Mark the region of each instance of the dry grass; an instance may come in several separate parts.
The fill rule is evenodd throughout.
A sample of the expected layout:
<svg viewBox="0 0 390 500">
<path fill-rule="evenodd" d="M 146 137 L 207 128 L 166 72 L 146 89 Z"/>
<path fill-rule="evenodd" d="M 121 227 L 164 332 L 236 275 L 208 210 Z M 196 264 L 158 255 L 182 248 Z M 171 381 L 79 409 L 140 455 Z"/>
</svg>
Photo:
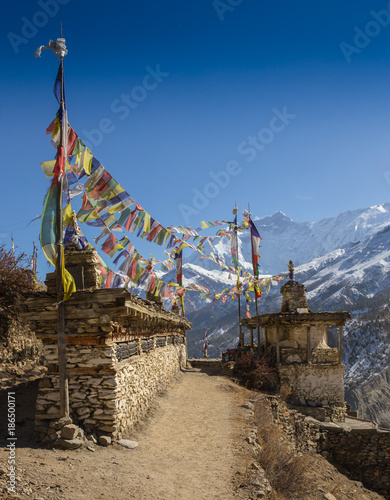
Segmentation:
<svg viewBox="0 0 390 500">
<path fill-rule="evenodd" d="M 310 459 L 309 455 L 298 456 L 291 447 L 290 445 L 283 441 L 283 434 L 281 430 L 277 425 L 273 423 L 270 411 L 265 407 L 263 402 L 258 401 L 255 406 L 255 421 L 258 431 L 258 439 L 260 447 L 257 453 L 257 460 L 266 472 L 266 476 L 272 487 L 277 494 L 277 498 L 292 499 L 302 498 L 310 489 L 310 481 L 307 474 Z"/>
</svg>

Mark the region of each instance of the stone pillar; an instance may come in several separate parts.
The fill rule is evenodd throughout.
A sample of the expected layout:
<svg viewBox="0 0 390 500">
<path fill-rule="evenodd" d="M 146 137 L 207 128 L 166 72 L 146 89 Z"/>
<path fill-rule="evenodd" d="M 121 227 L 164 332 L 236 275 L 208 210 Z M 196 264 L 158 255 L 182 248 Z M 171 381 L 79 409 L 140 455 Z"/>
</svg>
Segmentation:
<svg viewBox="0 0 390 500">
<path fill-rule="evenodd" d="M 280 362 L 280 353 L 279 336 L 279 326 L 277 326 L 276 329 L 276 362 L 279 366 Z"/>
<path fill-rule="evenodd" d="M 341 324 L 339 327 L 339 362 L 341 365 L 342 361 L 342 333 L 343 327 Z"/>
<path fill-rule="evenodd" d="M 312 346 L 311 335 L 311 328 L 309 325 L 307 328 L 307 363 L 311 363 Z"/>
</svg>

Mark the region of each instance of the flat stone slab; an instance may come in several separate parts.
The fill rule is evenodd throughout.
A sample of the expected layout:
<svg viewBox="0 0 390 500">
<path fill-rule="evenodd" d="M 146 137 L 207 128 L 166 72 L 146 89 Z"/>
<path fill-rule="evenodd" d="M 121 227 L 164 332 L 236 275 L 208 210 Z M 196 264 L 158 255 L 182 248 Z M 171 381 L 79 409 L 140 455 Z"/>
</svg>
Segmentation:
<svg viewBox="0 0 390 500">
<path fill-rule="evenodd" d="M 129 449 L 133 449 L 137 447 L 138 446 L 138 442 L 130 440 L 122 439 L 121 438 L 118 442 L 118 444 L 124 447 Z"/>
<path fill-rule="evenodd" d="M 66 439 L 58 439 L 53 445 L 57 448 L 64 449 L 68 449 L 72 450 L 77 449 L 83 446 L 84 445 L 84 441 L 77 439 L 68 440 Z"/>
<path fill-rule="evenodd" d="M 111 437 L 107 436 L 100 436 L 98 439 L 99 444 L 103 446 L 107 446 L 111 445 L 112 441 Z"/>
</svg>

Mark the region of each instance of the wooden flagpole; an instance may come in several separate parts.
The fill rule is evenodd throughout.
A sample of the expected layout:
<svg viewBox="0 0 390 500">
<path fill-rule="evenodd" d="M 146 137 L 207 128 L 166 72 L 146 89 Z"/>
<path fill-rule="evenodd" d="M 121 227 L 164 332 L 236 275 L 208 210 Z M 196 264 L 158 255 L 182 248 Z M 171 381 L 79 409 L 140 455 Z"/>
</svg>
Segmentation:
<svg viewBox="0 0 390 500">
<path fill-rule="evenodd" d="M 58 353 L 59 384 L 60 400 L 60 417 L 69 417 L 69 398 L 68 381 L 66 363 L 65 319 L 64 288 L 63 290 L 62 270 L 64 265 L 63 258 L 63 240 L 62 233 L 63 227 L 62 195 L 64 176 L 64 171 L 59 176 L 57 198 L 57 218 L 56 222 L 57 238 L 56 286 L 57 290 L 57 331 Z M 60 144 L 63 148 L 64 162 L 64 168 L 65 170 L 67 139 L 67 117 L 65 105 L 64 84 L 63 56 L 60 56 L 61 81 L 60 84 L 60 107 L 62 114 L 62 121 L 60 129 Z M 62 37 L 62 22 L 61 24 L 61 39 Z"/>
<path fill-rule="evenodd" d="M 241 295 L 239 292 L 239 274 L 238 249 L 238 241 L 237 230 L 237 225 L 235 224 L 234 230 L 235 232 L 237 248 L 237 281 L 236 285 L 237 285 L 238 306 L 238 310 L 239 332 L 239 344 L 238 342 L 239 347 L 244 347 L 245 343 L 245 342 L 242 331 L 242 325 L 240 324 L 241 318 Z M 235 202 L 235 207 L 233 211 L 233 215 L 237 216 L 238 208 L 237 209 L 237 204 Z"/>
<path fill-rule="evenodd" d="M 242 334 L 242 326 L 240 322 L 241 320 L 241 308 L 240 299 L 241 295 L 242 294 L 238 293 L 238 307 L 239 325 L 239 345 L 242 347 L 244 347 L 245 343 L 245 341 Z"/>
<path fill-rule="evenodd" d="M 258 351 L 260 355 L 261 345 L 261 340 L 260 333 L 259 320 L 258 315 L 259 317 L 258 308 L 258 300 L 256 288 L 256 284 L 254 282 L 254 293 L 255 299 L 256 317 L 257 337 L 257 339 Z M 252 264 L 254 264 L 253 261 L 254 250 L 253 246 L 252 231 L 252 226 L 251 228 L 251 240 L 252 260 Z M 252 215 L 250 212 L 250 206 L 248 202 L 248 211 L 250 215 Z M 255 268 L 254 270 L 254 275 L 255 273 Z"/>
</svg>

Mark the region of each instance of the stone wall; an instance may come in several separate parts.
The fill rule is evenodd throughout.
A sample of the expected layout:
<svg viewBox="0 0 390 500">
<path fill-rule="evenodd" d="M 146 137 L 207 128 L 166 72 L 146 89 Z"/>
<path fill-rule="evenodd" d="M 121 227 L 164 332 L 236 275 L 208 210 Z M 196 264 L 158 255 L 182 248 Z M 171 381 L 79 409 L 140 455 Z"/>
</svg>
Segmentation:
<svg viewBox="0 0 390 500">
<path fill-rule="evenodd" d="M 333 365 L 325 364 L 293 364 L 289 365 L 279 365 L 277 368 L 279 373 L 281 386 L 291 402 L 296 401 L 296 404 L 315 406 L 320 406 L 335 405 L 344 406 L 343 374 L 345 370 L 345 366 L 341 364 Z"/>
<path fill-rule="evenodd" d="M 296 410 L 292 410 L 278 397 L 268 397 L 259 400 L 259 404 L 266 405 L 270 408 L 274 422 L 280 425 L 287 440 L 299 451 L 312 451 L 319 452 L 337 464 L 348 470 L 352 478 L 361 482 L 368 488 L 382 494 L 385 498 L 390 499 L 390 431 L 376 428 L 371 422 L 357 419 L 351 419 L 349 424 L 337 424 L 322 422 L 301 414 Z"/>
<path fill-rule="evenodd" d="M 116 376 L 117 387 L 116 402 L 118 408 L 117 419 L 117 427 L 114 432 L 121 433 L 127 429 L 131 428 L 147 411 L 152 401 L 159 392 L 163 391 L 178 374 L 181 368 L 186 367 L 186 347 L 183 343 L 182 345 L 173 345 L 154 350 L 147 355 L 138 357 L 138 359 L 131 359 L 130 362 L 122 362 L 122 364 L 118 369 Z"/>
<path fill-rule="evenodd" d="M 289 410 L 285 404 L 281 402 L 279 398 L 275 397 L 267 397 L 267 403 L 272 413 L 274 423 L 279 424 L 282 428 L 284 434 L 288 440 L 294 447 L 297 451 L 312 451 L 319 452 L 320 428 L 319 422 L 310 417 L 304 415 L 295 410 Z"/>
<path fill-rule="evenodd" d="M 372 428 L 373 429 L 358 429 L 360 428 L 344 429 L 334 428 L 327 424 L 322 424 L 323 436 L 320 443 L 320 450 L 329 454 L 330 458 L 348 469 L 353 479 L 361 481 L 366 487 L 372 489 L 385 496 L 385 498 L 390 499 L 390 431 Z"/>
<path fill-rule="evenodd" d="M 73 421 L 85 429 L 117 439 L 127 430 L 131 428 L 147 411 L 157 393 L 165 389 L 186 363 L 186 345 L 183 337 L 159 336 L 156 343 L 156 337 L 143 340 L 149 352 L 142 352 L 142 338 L 137 343 L 138 347 L 134 354 L 129 348 L 129 357 L 118 362 L 118 349 L 116 344 L 97 346 L 67 346 L 67 367 L 69 375 L 69 399 L 70 415 Z M 47 376 L 41 381 L 36 406 L 36 430 L 44 434 L 51 420 L 59 418 L 59 392 L 57 368 L 57 347 L 51 344 L 44 346 L 44 355 L 48 369 Z"/>
</svg>

